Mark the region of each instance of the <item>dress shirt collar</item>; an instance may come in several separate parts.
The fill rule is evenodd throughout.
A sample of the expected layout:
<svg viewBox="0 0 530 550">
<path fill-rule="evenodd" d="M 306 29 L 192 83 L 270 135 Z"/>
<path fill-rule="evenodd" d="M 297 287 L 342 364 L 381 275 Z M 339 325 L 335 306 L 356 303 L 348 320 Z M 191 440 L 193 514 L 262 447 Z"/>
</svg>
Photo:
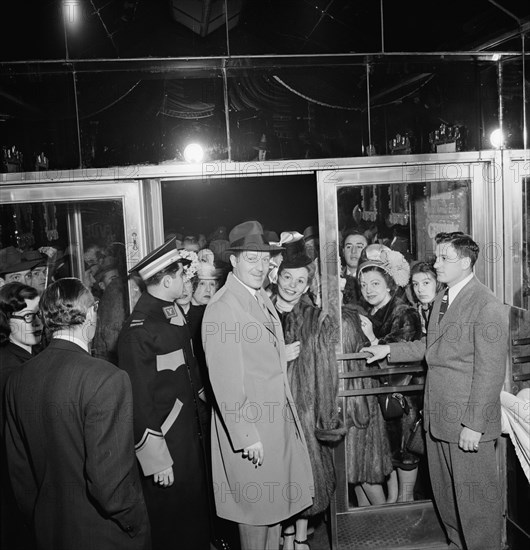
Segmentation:
<svg viewBox="0 0 530 550">
<path fill-rule="evenodd" d="M 53 334 L 53 338 L 65 340 L 73 343 L 77 345 L 89 353 L 90 353 L 88 346 L 86 342 L 66 332 L 56 332 Z"/>
<path fill-rule="evenodd" d="M 473 277 L 474 273 L 471 273 L 464 279 L 458 283 L 448 289 L 448 306 L 451 304 L 458 294 L 464 287 Z"/>
<path fill-rule="evenodd" d="M 234 274 L 233 273 L 234 278 L 246 289 L 249 291 L 253 298 L 255 298 L 258 291 L 258 290 L 255 289 L 249 286 L 244 283 Z"/>
</svg>

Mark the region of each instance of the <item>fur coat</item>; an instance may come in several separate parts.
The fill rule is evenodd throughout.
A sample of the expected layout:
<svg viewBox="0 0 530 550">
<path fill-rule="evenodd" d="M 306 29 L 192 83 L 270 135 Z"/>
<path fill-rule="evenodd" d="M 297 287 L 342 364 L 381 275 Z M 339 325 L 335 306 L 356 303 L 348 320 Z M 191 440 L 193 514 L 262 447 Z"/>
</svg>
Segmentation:
<svg viewBox="0 0 530 550">
<path fill-rule="evenodd" d="M 394 296 L 390 302 L 373 314 L 368 316 L 372 322 L 374 333 L 381 344 L 419 340 L 422 335 L 421 317 L 417 309 L 401 300 L 398 296 Z M 389 437 L 393 463 L 396 468 L 409 469 L 416 467 L 419 457 L 410 453 L 405 447 L 407 438 L 417 419 L 421 405 L 421 392 L 404 394 L 409 406 L 409 412 L 400 418 L 390 420 L 386 422 L 387 433 Z M 392 374 L 384 377 L 383 381 L 391 385 L 408 385 L 414 377 L 410 374 Z M 380 366 L 390 366 L 384 361 Z M 400 367 L 396 363 L 391 367 Z"/>
<path fill-rule="evenodd" d="M 337 405 L 338 383 L 338 374 L 335 347 L 336 328 L 327 314 L 313 304 L 305 294 L 292 311 L 281 315 L 286 345 L 300 340 L 300 356 L 287 364 L 287 374 L 291 390 L 307 443 L 314 479 L 315 496 L 312 506 L 302 512 L 301 517 L 309 518 L 323 512 L 328 506 L 335 487 L 335 474 L 332 451 L 333 442 L 341 439 L 345 432 L 340 422 Z"/>
<path fill-rule="evenodd" d="M 349 428 L 346 440 L 346 457 L 348 482 L 355 485 L 361 483 L 382 484 L 393 469 L 391 459 L 390 446 L 385 424 L 376 395 L 350 397 L 346 398 L 346 407 L 347 423 Z M 343 353 L 357 353 L 363 346 L 370 345 L 360 326 L 359 313 L 366 314 L 361 308 L 351 305 L 347 305 L 342 308 Z M 351 378 L 346 383 L 348 389 L 370 389 L 379 387 L 378 377 Z M 365 360 L 349 360 L 344 362 L 346 372 L 370 371 L 378 368 L 377 366 L 367 365 Z"/>
</svg>

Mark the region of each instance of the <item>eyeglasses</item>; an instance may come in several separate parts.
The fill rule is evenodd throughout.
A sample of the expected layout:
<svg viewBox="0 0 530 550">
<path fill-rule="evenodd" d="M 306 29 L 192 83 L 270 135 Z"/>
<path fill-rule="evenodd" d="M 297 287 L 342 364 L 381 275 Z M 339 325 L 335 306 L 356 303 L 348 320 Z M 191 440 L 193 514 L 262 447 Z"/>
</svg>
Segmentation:
<svg viewBox="0 0 530 550">
<path fill-rule="evenodd" d="M 25 323 L 29 324 L 33 323 L 37 316 L 40 320 L 42 316 L 42 315 L 40 311 L 38 311 L 34 313 L 27 313 L 23 315 L 11 315 L 10 318 L 24 320 Z"/>
</svg>

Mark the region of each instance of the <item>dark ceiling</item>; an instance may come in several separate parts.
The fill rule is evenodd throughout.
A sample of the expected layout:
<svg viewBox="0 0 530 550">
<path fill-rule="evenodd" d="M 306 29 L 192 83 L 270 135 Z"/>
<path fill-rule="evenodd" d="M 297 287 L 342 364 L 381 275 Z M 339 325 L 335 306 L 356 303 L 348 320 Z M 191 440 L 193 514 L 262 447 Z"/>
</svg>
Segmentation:
<svg viewBox="0 0 530 550">
<path fill-rule="evenodd" d="M 78 18 L 78 26 L 68 30 L 68 56 L 73 59 L 203 56 L 266 54 L 303 54 L 359 52 L 377 52 L 382 50 L 381 29 L 381 3 L 383 7 L 384 50 L 416 52 L 470 50 L 505 33 L 518 30 L 517 17 L 522 24 L 530 18 L 530 2 L 523 0 L 476 1 L 448 0 L 434 4 L 420 0 L 410 0 L 406 2 L 366 0 L 227 0 L 232 20 L 228 47 L 224 25 L 202 37 L 174 20 L 173 14 L 187 5 L 197 5 L 199 11 L 206 4 L 214 15 L 225 4 L 223 0 L 26 0 L 4 2 L 2 8 L 3 31 L 1 36 L 0 59 L 4 61 L 65 58 L 65 41 L 61 12 L 63 5 L 68 17 Z M 499 47 L 520 50 L 520 40 L 502 43 Z M 14 32 L 6 32 L 10 27 Z"/>
<path fill-rule="evenodd" d="M 210 60 L 210 69 L 201 72 L 185 71 L 182 66 L 203 67 L 209 64 L 197 58 L 255 56 L 240 66 L 251 68 L 263 61 L 256 56 L 311 56 L 330 54 L 409 52 L 521 51 L 520 29 L 528 35 L 530 28 L 530 3 L 526 0 L 449 0 L 435 4 L 417 0 L 199 0 L 12 0 L 2 4 L 3 31 L 0 35 L 0 145 L 15 146 L 31 159 L 41 150 L 49 153 L 51 166 L 66 167 L 160 162 L 173 158 L 179 136 L 206 133 L 217 149 L 210 158 L 227 158 L 225 103 L 219 60 Z M 366 142 L 367 76 L 362 55 L 357 65 L 314 68 L 315 58 L 283 70 L 279 63 L 273 70 L 233 71 L 228 74 L 228 101 L 235 158 L 248 160 L 256 153 L 253 146 L 265 131 L 277 139 L 276 158 L 299 158 L 301 152 L 292 144 L 319 129 L 319 141 L 333 144 L 326 149 L 316 148 L 316 156 L 357 156 Z M 422 136 L 422 152 L 430 131 L 446 120 L 477 126 L 475 148 L 489 123 L 475 108 L 475 96 L 487 81 L 495 92 L 482 98 L 480 108 L 490 115 L 496 111 L 495 64 L 490 62 L 485 73 L 477 77 L 473 64 L 465 66 L 457 78 L 454 64 L 434 67 L 434 60 L 416 62 L 413 54 L 404 63 L 393 58 L 383 68 L 375 67 L 370 77 L 373 132 L 379 131 L 380 151 L 390 136 L 415 122 L 416 134 Z M 520 55 L 515 57 L 516 63 L 504 70 L 508 93 L 520 104 L 521 84 Z M 176 20 L 189 6 L 195 14 L 196 31 Z M 167 64 L 180 57 L 179 70 L 167 71 Z M 229 29 L 223 24 L 225 1 L 228 7 Z M 163 58 L 164 71 L 156 71 L 157 58 Z M 207 29 L 204 21 L 217 22 L 213 29 Z M 470 104 L 459 101 L 466 95 Z"/>
</svg>

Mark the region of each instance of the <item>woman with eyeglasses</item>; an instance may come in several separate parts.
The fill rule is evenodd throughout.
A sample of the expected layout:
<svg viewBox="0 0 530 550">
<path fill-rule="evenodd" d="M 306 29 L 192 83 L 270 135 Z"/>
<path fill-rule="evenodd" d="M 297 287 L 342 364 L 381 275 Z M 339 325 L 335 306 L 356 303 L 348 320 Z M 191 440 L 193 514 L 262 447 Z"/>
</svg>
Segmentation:
<svg viewBox="0 0 530 550">
<path fill-rule="evenodd" d="M 0 395 L 2 399 L 0 425 L 0 432 L 2 437 L 1 446 L 0 468 L 1 474 L 1 548 L 8 549 L 12 548 L 29 549 L 34 547 L 29 534 L 29 530 L 23 521 L 14 498 L 7 469 L 4 432 L 5 413 L 4 396 L 5 385 L 10 374 L 19 366 L 32 357 L 33 347 L 40 343 L 43 327 L 40 319 L 38 291 L 32 287 L 19 282 L 10 282 L 0 288 Z"/>
</svg>

